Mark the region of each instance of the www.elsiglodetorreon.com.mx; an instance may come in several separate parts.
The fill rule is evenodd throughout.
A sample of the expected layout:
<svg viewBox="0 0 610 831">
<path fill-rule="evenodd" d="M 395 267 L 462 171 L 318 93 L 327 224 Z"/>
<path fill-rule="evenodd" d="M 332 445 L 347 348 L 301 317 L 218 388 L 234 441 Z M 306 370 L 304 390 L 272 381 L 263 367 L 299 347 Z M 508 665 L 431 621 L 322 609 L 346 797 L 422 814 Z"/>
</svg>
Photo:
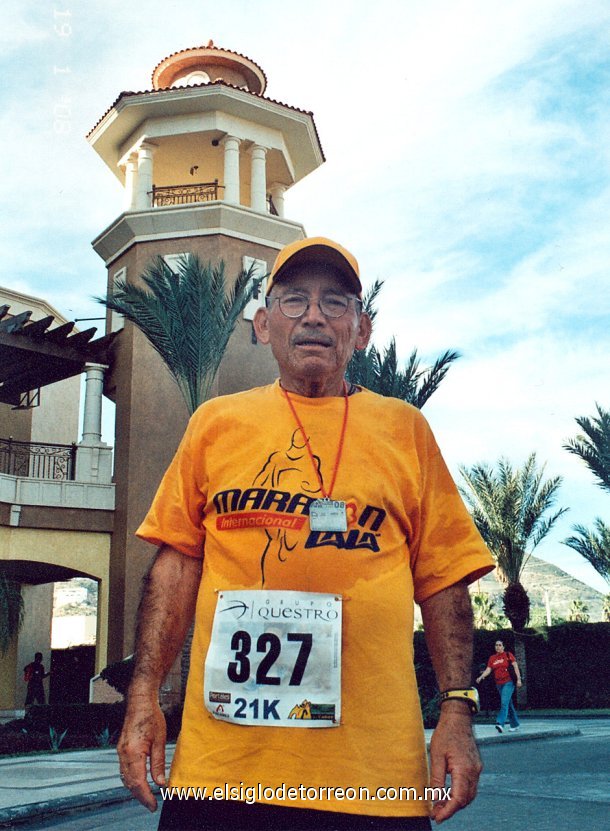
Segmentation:
<svg viewBox="0 0 610 831">
<path fill-rule="evenodd" d="M 420 793 L 415 788 L 403 787 L 381 787 L 372 792 L 367 787 L 339 787 L 331 786 L 309 787 L 304 785 L 268 787 L 261 784 L 247 786 L 242 783 L 233 786 L 227 783 L 222 787 L 160 787 L 162 799 L 226 800 L 243 801 L 249 804 L 273 800 L 282 801 L 319 801 L 330 799 L 341 801 L 371 800 L 390 801 L 404 800 L 411 801 L 439 801 L 451 799 L 451 787 L 426 788 Z"/>
</svg>

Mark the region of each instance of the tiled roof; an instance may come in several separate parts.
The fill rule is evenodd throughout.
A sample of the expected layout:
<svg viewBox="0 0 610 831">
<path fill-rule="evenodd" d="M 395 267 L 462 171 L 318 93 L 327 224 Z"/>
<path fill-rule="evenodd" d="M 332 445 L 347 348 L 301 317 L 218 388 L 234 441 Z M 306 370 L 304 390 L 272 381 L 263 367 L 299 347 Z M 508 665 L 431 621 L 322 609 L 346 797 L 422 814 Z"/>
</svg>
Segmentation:
<svg viewBox="0 0 610 831">
<path fill-rule="evenodd" d="M 260 65 L 250 57 L 236 51 L 215 46 L 211 40 L 207 45 L 202 45 L 195 47 L 190 47 L 186 49 L 179 50 L 167 56 L 160 61 L 154 69 L 151 77 L 154 78 L 154 74 L 157 68 L 166 61 L 182 54 L 188 54 L 188 53 L 198 49 L 208 49 L 230 54 L 243 58 L 256 66 L 262 74 L 265 80 L 265 85 L 267 82 L 267 77 L 264 71 Z"/>
<path fill-rule="evenodd" d="M 251 92 L 221 80 L 218 80 L 213 83 L 205 84 L 189 85 L 189 87 L 179 88 L 182 92 L 193 89 L 206 88 L 214 86 L 223 86 L 240 91 L 259 99 L 284 107 L 293 111 L 302 113 L 311 117 L 313 122 L 315 132 L 324 159 L 324 154 L 313 116 L 313 112 L 289 105 L 271 98 Z M 104 113 L 87 134 L 87 139 L 112 110 L 124 99 L 130 97 L 145 96 L 162 96 L 167 94 L 176 92 L 178 88 L 170 88 L 161 90 L 127 91 L 123 91 Z"/>
</svg>

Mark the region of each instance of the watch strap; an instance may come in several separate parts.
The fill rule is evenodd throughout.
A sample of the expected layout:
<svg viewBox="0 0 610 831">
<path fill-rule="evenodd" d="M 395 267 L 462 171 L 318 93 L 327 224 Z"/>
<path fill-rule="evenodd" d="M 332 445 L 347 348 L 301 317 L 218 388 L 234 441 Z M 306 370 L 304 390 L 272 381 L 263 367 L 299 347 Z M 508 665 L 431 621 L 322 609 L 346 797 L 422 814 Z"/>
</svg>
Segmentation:
<svg viewBox="0 0 610 831">
<path fill-rule="evenodd" d="M 440 693 L 440 703 L 451 700 L 464 701 L 469 707 L 473 714 L 480 711 L 478 690 L 475 688 L 452 688 L 444 691 Z"/>
</svg>

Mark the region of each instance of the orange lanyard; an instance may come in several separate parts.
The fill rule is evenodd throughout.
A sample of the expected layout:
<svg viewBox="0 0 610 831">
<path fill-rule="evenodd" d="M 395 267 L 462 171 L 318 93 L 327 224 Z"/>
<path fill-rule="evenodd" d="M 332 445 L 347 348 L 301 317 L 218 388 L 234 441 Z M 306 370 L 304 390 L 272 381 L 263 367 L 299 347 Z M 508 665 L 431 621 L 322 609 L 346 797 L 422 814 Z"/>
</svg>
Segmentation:
<svg viewBox="0 0 610 831">
<path fill-rule="evenodd" d="M 344 379 L 343 381 L 344 397 L 345 402 L 343 420 L 337 453 L 334 466 L 330 487 L 328 491 L 325 490 L 321 475 L 317 466 L 313 455 L 308 437 L 294 405 L 287 391 L 283 387 L 282 389 L 297 424 L 301 432 L 315 473 L 318 479 L 321 493 L 325 499 L 330 499 L 333 491 L 339 467 L 343 449 L 348 417 L 349 407 L 348 387 Z"/>
</svg>

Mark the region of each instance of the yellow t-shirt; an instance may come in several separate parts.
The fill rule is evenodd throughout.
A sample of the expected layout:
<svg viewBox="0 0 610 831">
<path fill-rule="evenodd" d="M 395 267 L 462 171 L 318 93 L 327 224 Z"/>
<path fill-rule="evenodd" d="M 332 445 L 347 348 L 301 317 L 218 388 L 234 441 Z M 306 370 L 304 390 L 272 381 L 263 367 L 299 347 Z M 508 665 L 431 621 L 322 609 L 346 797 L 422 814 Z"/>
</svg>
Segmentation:
<svg viewBox="0 0 610 831">
<path fill-rule="evenodd" d="M 350 397 L 345 442 L 331 498 L 347 502 L 347 532 L 310 531 L 308 513 L 311 500 L 321 496 L 318 476 L 283 392 L 277 384 L 211 400 L 197 409 L 137 536 L 157 544 L 167 544 L 189 556 L 204 557 L 183 722 L 170 777 L 171 786 L 219 788 L 271 787 L 326 788 L 321 799 L 267 800 L 289 806 L 388 816 L 417 816 L 427 813 L 426 803 L 418 800 L 337 798 L 329 788 L 361 789 L 415 788 L 420 795 L 428 783 L 424 736 L 413 663 L 413 600 L 420 602 L 462 579 L 474 580 L 493 569 L 493 562 L 461 500 L 425 419 L 415 407 L 365 390 Z M 340 726 L 326 729 L 244 726 L 218 721 L 203 705 L 204 667 L 219 590 L 263 589 L 333 592 L 343 597 L 342 658 L 342 716 Z M 305 398 L 291 393 L 325 487 L 329 487 L 335 465 L 345 405 L 343 398 Z"/>
</svg>

